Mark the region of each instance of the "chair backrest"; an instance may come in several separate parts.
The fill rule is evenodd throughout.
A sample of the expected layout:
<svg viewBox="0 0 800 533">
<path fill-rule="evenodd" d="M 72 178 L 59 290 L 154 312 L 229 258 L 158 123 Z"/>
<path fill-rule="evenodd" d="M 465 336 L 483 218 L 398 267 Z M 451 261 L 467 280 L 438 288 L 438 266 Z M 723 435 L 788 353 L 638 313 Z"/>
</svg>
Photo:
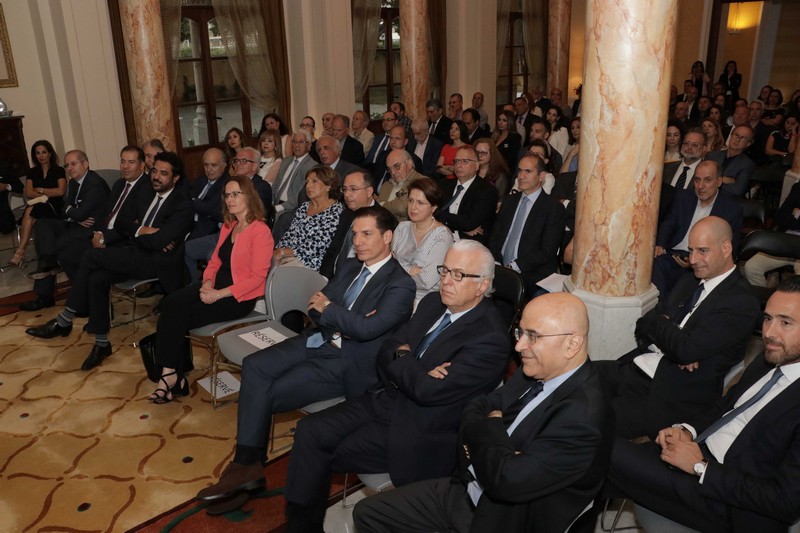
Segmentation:
<svg viewBox="0 0 800 533">
<path fill-rule="evenodd" d="M 121 178 L 121 173 L 119 169 L 98 169 L 94 171 L 101 176 L 110 188 L 111 188 L 116 181 Z"/>
<path fill-rule="evenodd" d="M 800 236 L 781 232 L 775 232 L 763 230 L 759 230 L 749 233 L 742 244 L 738 259 L 740 261 L 747 261 L 759 252 L 778 257 L 786 257 L 800 259 Z"/>
<path fill-rule="evenodd" d="M 510 333 L 518 316 L 524 299 L 524 281 L 520 274 L 504 266 L 495 265 L 495 276 L 493 281 L 494 291 L 491 297 L 498 309 L 501 313 Z"/>
<path fill-rule="evenodd" d="M 313 294 L 321 290 L 327 283 L 326 278 L 314 270 L 300 266 L 287 265 L 274 267 L 267 280 L 266 295 L 267 309 L 269 317 L 279 321 L 287 312 L 296 310 L 306 314 L 308 301 Z"/>
</svg>

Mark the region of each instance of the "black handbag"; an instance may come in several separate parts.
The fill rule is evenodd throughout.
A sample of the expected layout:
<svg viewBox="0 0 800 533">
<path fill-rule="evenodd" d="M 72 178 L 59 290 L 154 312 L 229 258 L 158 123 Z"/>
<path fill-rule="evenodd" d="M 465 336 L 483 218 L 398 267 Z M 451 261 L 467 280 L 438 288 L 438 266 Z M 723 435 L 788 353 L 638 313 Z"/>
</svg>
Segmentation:
<svg viewBox="0 0 800 533">
<path fill-rule="evenodd" d="M 157 382 L 161 377 L 163 367 L 156 362 L 156 334 L 154 333 L 140 340 L 139 344 L 142 360 L 149 379 L 153 382 Z M 182 371 L 184 375 L 194 369 L 191 342 L 189 338 L 185 337 L 184 345 L 182 350 L 186 359 L 183 365 Z"/>
</svg>

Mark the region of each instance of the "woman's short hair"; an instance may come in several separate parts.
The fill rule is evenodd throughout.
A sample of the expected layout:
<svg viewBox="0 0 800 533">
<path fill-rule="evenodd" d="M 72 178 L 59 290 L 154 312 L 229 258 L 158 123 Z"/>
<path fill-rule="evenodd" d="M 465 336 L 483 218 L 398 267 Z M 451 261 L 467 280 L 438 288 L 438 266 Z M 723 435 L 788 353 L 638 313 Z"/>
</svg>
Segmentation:
<svg viewBox="0 0 800 533">
<path fill-rule="evenodd" d="M 435 181 L 427 177 L 422 177 L 415 180 L 408 185 L 409 195 L 411 190 L 419 190 L 430 204 L 436 208 L 442 205 L 443 199 L 443 195 L 441 189 Z"/>
<path fill-rule="evenodd" d="M 338 200 L 341 194 L 339 179 L 338 175 L 335 170 L 323 165 L 318 165 L 308 170 L 305 177 L 307 179 L 313 173 L 317 179 L 330 188 L 328 192 L 328 196 L 333 199 Z"/>
<path fill-rule="evenodd" d="M 245 197 L 248 211 L 246 218 L 247 223 L 257 220 L 265 221 L 265 208 L 250 178 L 242 175 L 235 175 L 229 177 L 223 188 L 222 212 L 225 223 L 230 226 L 236 217 L 229 212 L 224 194 L 225 195 L 228 184 L 233 183 L 237 183 Z"/>
<path fill-rule="evenodd" d="M 257 148 L 261 153 L 261 146 L 264 139 L 268 137 L 272 138 L 275 144 L 275 158 L 280 159 L 283 157 L 282 152 L 282 144 L 280 135 L 277 131 L 268 129 L 262 132 L 259 136 Z"/>
</svg>

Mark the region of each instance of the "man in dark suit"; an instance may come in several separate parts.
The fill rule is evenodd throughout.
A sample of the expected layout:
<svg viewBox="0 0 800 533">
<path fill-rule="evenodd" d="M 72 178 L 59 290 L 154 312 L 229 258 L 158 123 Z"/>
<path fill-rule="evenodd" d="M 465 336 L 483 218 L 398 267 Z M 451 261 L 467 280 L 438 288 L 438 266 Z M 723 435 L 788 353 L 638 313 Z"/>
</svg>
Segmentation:
<svg viewBox="0 0 800 533">
<path fill-rule="evenodd" d="M 213 147 L 205 151 L 203 158 L 204 175 L 197 178 L 191 186 L 191 196 L 195 212 L 194 219 L 194 225 L 189 240 L 219 233 L 219 228 L 223 222 L 222 213 L 222 195 L 227 179 L 224 151 Z"/>
<path fill-rule="evenodd" d="M 388 182 L 391 187 L 391 181 L 392 175 L 387 163 L 387 159 L 392 150 L 404 150 L 408 152 L 413 162 L 415 168 L 422 166 L 422 160 L 408 150 L 408 145 L 409 141 L 405 129 L 399 125 L 392 128 L 389 133 L 389 150 L 383 151 L 379 156 L 377 162 L 373 165 L 372 170 L 375 186 L 375 193 L 380 195 L 383 191 L 383 185 Z"/>
<path fill-rule="evenodd" d="M 715 151 L 707 154 L 706 159 L 715 162 L 719 165 L 723 183 L 722 190 L 733 196 L 741 197 L 747 192 L 751 177 L 756 165 L 746 152 L 752 143 L 754 136 L 753 129 L 748 125 L 743 125 L 735 128 L 731 134 L 726 150 Z"/>
<path fill-rule="evenodd" d="M 458 470 L 452 478 L 431 479 L 378 494 L 360 501 L 354 509 L 354 522 L 359 532 L 439 531 L 520 533 L 535 531 L 564 532 L 593 499 L 601 486 L 611 453 L 613 414 L 587 353 L 588 316 L 584 304 L 572 294 L 560 293 L 540 296 L 527 305 L 516 333 L 523 366 L 506 384 L 488 395 L 472 400 L 461 415 L 459 425 Z"/>
<path fill-rule="evenodd" d="M 336 140 L 340 150 L 340 158 L 354 165 L 359 166 L 363 163 L 365 159 L 363 145 L 358 141 L 349 135 L 350 119 L 344 115 L 336 115 L 332 122 L 332 135 Z M 316 147 L 316 141 L 311 145 L 311 157 L 321 163 Z"/>
<path fill-rule="evenodd" d="M 454 161 L 456 180 L 445 180 L 440 183 L 445 201 L 434 216 L 452 231 L 456 239 L 465 238 L 475 239 L 484 244 L 488 240 L 494 219 L 497 202 L 497 189 L 477 176 L 479 165 L 475 151 L 472 147 L 462 147 L 456 154 Z"/>
<path fill-rule="evenodd" d="M 526 294 L 531 298 L 536 290 L 536 283 L 556 271 L 558 267 L 558 251 L 561 245 L 566 221 L 566 216 L 564 206 L 542 190 L 541 185 L 546 173 L 543 160 L 536 156 L 524 156 L 519 163 L 518 181 L 521 193 L 507 197 L 503 203 L 489 241 L 489 247 L 498 262 L 522 274 L 525 284 Z"/>
<path fill-rule="evenodd" d="M 702 130 L 694 128 L 686 133 L 680 148 L 681 160 L 664 164 L 662 175 L 662 181 L 661 200 L 659 206 L 659 223 L 669 211 L 676 193 L 681 190 L 688 188 L 693 182 L 694 173 L 702 158 L 705 140 Z"/>
<path fill-rule="evenodd" d="M 463 111 L 462 118 L 467 128 L 468 144 L 474 145 L 477 140 L 487 136 L 485 131 L 480 126 L 480 114 L 474 109 L 468 108 Z"/>
<path fill-rule="evenodd" d="M 476 396 L 490 393 L 497 385 L 511 349 L 506 325 L 490 299 L 485 299 L 494 275 L 494 261 L 488 250 L 475 241 L 459 241 L 449 250 L 444 260 L 440 291 L 423 299 L 414 316 L 378 351 L 378 368 L 384 388 L 381 392 L 369 393 L 302 420 L 298 425 L 289 469 L 285 494 L 288 504 L 289 530 L 321 530 L 329 491 L 329 472 L 389 473 L 395 486 L 451 474 L 456 464 L 454 450 L 457 444 L 458 417 L 466 403 Z M 452 276 L 473 275 L 456 281 Z"/>
<path fill-rule="evenodd" d="M 678 280 L 688 269 L 688 238 L 693 222 L 705 216 L 713 215 L 726 220 L 732 229 L 733 256 L 737 256 L 743 217 L 742 207 L 736 200 L 719 189 L 723 179 L 717 175 L 717 166 L 712 162 L 704 161 L 696 167 L 693 179 L 693 188 L 677 192 L 674 202 L 663 223 L 659 224 L 654 255 L 652 281 L 660 293 L 659 299 L 664 300 L 669 296 L 669 292 Z"/>
<path fill-rule="evenodd" d="M 421 159 L 422 163 L 421 167 L 416 168 L 418 172 L 428 177 L 436 177 L 435 171 L 444 143 L 439 139 L 429 134 L 427 121 L 423 119 L 417 119 L 412 122 L 413 139 L 410 139 L 406 149 Z"/>
<path fill-rule="evenodd" d="M 516 130 L 523 140 L 523 146 L 528 146 L 530 143 L 530 128 L 534 121 L 535 115 L 529 111 L 527 100 L 523 97 L 519 97 L 514 100 L 515 122 Z"/>
<path fill-rule="evenodd" d="M 390 149 L 390 142 L 389 135 L 392 128 L 398 125 L 398 118 L 395 112 L 389 110 L 383 113 L 382 124 L 383 135 L 375 135 L 372 144 L 365 157 L 363 166 L 375 176 L 376 174 L 374 167 L 380 163 L 380 159 L 383 154 Z"/>
<path fill-rule="evenodd" d="M 287 156 L 283 158 L 273 185 L 273 201 L 276 217 L 272 230 L 274 241 L 278 242 L 290 225 L 298 205 L 307 200 L 304 184 L 307 172 L 316 165 L 317 161 L 310 156 L 309 152 L 312 141 L 311 133 L 305 129 L 299 129 L 292 135 L 292 156 Z"/>
<path fill-rule="evenodd" d="M 619 439 L 615 443 L 605 491 L 614 496 L 623 495 L 657 513 L 694 529 L 706 532 L 784 532 L 800 518 L 800 476 L 797 458 L 800 453 L 800 289 L 800 277 L 795 276 L 782 282 L 767 303 L 762 331 L 766 349 L 747 368 L 739 382 L 722 398 L 691 425 L 669 426 L 660 431 L 655 443 L 639 445 Z"/>
<path fill-rule="evenodd" d="M 114 229 L 116 221 L 122 213 L 123 208 L 135 204 L 139 195 L 150 190 L 149 179 L 144 173 L 144 153 L 140 147 L 129 145 L 120 151 L 120 170 L 122 178 L 113 185 L 111 192 L 102 203 L 91 211 L 87 210 L 87 216 L 81 220 L 69 221 L 45 219 L 35 226 L 37 251 L 39 258 L 39 268 L 28 276 L 34 279 L 33 291 L 36 295 L 36 299 L 20 304 L 20 310 L 34 311 L 53 306 L 57 272 L 62 268 L 70 279 L 74 279 L 84 252 L 94 247 L 100 247 L 100 241 L 109 246 L 123 243 L 125 239 Z M 81 189 L 81 196 L 90 189 L 85 188 L 94 182 L 96 201 L 104 194 L 105 180 L 90 171 Z M 81 204 L 81 210 L 90 207 L 92 200 L 86 198 Z M 88 180 L 94 174 L 94 180 Z"/>
<path fill-rule="evenodd" d="M 722 219 L 712 216 L 698 221 L 689 234 L 689 260 L 695 275 L 682 278 L 669 297 L 637 321 L 635 331 L 638 347 L 615 361 L 602 361 L 596 365 L 604 379 L 617 415 L 617 434 L 628 439 L 646 435 L 654 437 L 660 428 L 678 419 L 692 422 L 694 417 L 721 396 L 725 377 L 730 368 L 742 360 L 758 316 L 760 306 L 749 285 L 737 270 L 733 261 L 730 226 Z"/>
<path fill-rule="evenodd" d="M 428 121 L 428 130 L 429 134 L 438 139 L 444 144 L 449 142 L 449 131 L 453 121 L 445 115 L 441 101 L 435 98 L 426 101 L 426 113 Z"/>
<path fill-rule="evenodd" d="M 339 177 L 340 183 L 343 182 L 346 175 L 360 168 L 342 159 L 339 153 L 339 146 L 335 138 L 323 134 L 316 142 L 321 163 L 326 166 L 333 169 Z"/>
<path fill-rule="evenodd" d="M 115 229 L 131 242 L 125 246 L 93 248 L 84 253 L 63 311 L 54 319 L 41 326 L 30 328 L 25 333 L 40 338 L 50 338 L 69 335 L 72 330 L 72 321 L 77 313 L 88 314 L 87 332 L 95 335 L 95 344 L 81 368 L 88 371 L 98 365 L 113 352 L 108 339 L 110 326 L 109 305 L 109 291 L 113 283 L 132 278 L 141 279 L 158 278 L 164 290 L 168 293 L 183 286 L 183 242 L 192 225 L 193 213 L 192 203 L 184 188 L 176 185 L 183 171 L 181 159 L 174 152 L 161 152 L 155 156 L 153 170 L 151 174 L 152 194 L 140 197 L 138 205 L 130 207 L 115 223 Z"/>
<path fill-rule="evenodd" d="M 219 501 L 263 483 L 263 462 L 266 458 L 266 443 L 272 414 L 295 409 L 313 402 L 344 396 L 354 398 L 379 384 L 375 363 L 378 349 L 394 330 L 410 318 L 416 284 L 391 255 L 391 242 L 396 222 L 388 212 L 378 207 L 366 207 L 356 213 L 352 231 L 357 257 L 346 261 L 325 288 L 311 297 L 308 307 L 309 315 L 317 327 L 308 328 L 300 335 L 248 356 L 244 361 L 239 403 L 236 454 L 222 475 L 218 483 L 199 492 L 198 498 L 205 501 Z"/>
</svg>

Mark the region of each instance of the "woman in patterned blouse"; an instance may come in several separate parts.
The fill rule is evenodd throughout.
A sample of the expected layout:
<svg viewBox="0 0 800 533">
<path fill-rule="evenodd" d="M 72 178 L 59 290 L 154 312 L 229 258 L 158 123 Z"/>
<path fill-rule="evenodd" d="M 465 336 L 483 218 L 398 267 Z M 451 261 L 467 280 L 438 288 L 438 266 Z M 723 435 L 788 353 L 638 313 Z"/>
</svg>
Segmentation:
<svg viewBox="0 0 800 533">
<path fill-rule="evenodd" d="M 333 169 L 320 165 L 308 170 L 305 180 L 305 189 L 309 200 L 301 205 L 296 211 L 290 227 L 280 240 L 273 256 L 273 261 L 278 264 L 284 264 L 294 261 L 298 261 L 308 268 L 318 271 L 335 232 L 344 206 L 338 201 L 340 190 L 338 176 Z"/>
</svg>

